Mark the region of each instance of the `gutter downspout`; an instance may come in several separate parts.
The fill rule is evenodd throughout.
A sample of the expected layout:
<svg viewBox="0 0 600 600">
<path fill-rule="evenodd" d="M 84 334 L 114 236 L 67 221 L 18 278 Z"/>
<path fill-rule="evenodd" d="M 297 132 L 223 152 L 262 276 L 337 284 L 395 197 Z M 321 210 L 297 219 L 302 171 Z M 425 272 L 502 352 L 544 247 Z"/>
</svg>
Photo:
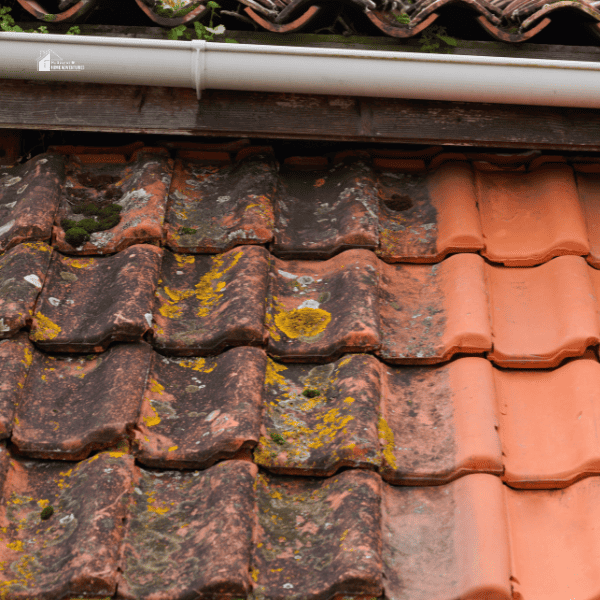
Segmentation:
<svg viewBox="0 0 600 600">
<path fill-rule="evenodd" d="M 94 83 L 195 88 L 199 99 L 203 89 L 339 95 L 593 108 L 600 108 L 600 63 L 588 62 L 358 50 L 217 43 L 197 40 L 181 41 L 4 32 L 0 34 L 0 78 L 53 81 L 77 81 Z M 38 69 L 38 60 L 49 51 L 52 58 L 82 66 L 79 71 L 71 67 L 44 71 Z"/>
</svg>

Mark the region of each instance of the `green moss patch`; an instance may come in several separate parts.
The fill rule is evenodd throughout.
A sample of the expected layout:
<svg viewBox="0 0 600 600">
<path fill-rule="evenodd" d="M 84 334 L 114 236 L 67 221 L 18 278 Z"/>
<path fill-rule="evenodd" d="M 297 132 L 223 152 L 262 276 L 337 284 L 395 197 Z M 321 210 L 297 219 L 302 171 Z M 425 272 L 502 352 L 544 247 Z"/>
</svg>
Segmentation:
<svg viewBox="0 0 600 600">
<path fill-rule="evenodd" d="M 61 226 L 65 232 L 66 242 L 75 247 L 89 241 L 91 233 L 108 230 L 116 226 L 121 220 L 120 213 L 123 208 L 119 205 L 114 203 L 101 205 L 91 202 L 85 202 L 72 207 L 72 213 L 85 215 L 86 218 L 79 220 L 68 219 L 66 218 L 61 220 Z"/>
</svg>

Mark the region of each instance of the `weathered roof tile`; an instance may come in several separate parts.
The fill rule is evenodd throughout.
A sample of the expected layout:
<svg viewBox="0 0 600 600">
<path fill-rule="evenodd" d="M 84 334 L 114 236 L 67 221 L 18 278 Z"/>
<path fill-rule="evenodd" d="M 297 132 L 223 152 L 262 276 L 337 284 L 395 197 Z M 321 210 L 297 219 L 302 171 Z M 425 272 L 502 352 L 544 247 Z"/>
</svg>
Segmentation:
<svg viewBox="0 0 600 600">
<path fill-rule="evenodd" d="M 150 328 L 152 318 L 153 296 L 157 283 L 162 255 L 162 249 L 149 245 L 136 245 L 113 256 L 72 258 L 55 253 L 50 266 L 47 282 L 37 302 L 30 337 L 40 347 L 50 351 L 91 352 L 104 351 L 112 341 L 139 341 Z"/>
<path fill-rule="evenodd" d="M 51 355 L 36 351 L 23 394 L 18 406 L 11 440 L 20 452 L 34 458 L 78 460 L 85 458 L 94 450 L 107 448 L 128 437 L 136 422 L 140 409 L 144 384 L 148 373 L 152 352 L 148 344 L 119 344 L 102 354 L 78 358 L 62 355 Z"/>
<path fill-rule="evenodd" d="M 267 357 L 261 349 L 244 347 L 231 349 L 215 358 L 201 358 L 179 359 L 155 356 L 135 434 L 138 450 L 137 457 L 140 462 L 153 467 L 172 468 L 206 468 L 218 460 L 234 456 L 240 449 L 253 448 L 258 441 L 263 407 L 263 386 Z"/>
<path fill-rule="evenodd" d="M 243 246 L 218 255 L 178 255 L 165 250 L 154 310 L 154 320 L 153 343 L 159 350 L 175 354 L 188 355 L 214 353 L 229 346 L 244 345 L 263 345 L 266 341 L 264 322 L 269 256 L 265 248 Z"/>
<path fill-rule="evenodd" d="M 43 242 L 33 242 L 18 245 L 0 256 L 0 339 L 12 336 L 22 328 L 30 324 L 36 302 L 45 281 L 52 252 L 52 248 Z"/>
</svg>

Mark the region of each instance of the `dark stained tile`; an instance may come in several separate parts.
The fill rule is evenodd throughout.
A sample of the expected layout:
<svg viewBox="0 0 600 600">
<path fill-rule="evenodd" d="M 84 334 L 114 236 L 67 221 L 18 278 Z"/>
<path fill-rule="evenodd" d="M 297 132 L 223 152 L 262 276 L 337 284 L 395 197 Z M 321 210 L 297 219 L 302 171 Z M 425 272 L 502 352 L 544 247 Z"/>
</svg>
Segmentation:
<svg viewBox="0 0 600 600">
<path fill-rule="evenodd" d="M 225 461 L 202 472 L 154 471 L 137 470 L 129 512 L 130 516 L 124 541 L 122 556 L 122 572 L 119 578 L 117 599 L 180 600 L 191 598 L 227 598 L 246 597 L 250 586 L 249 561 L 256 510 L 253 487 L 257 466 L 245 461 Z"/>
<path fill-rule="evenodd" d="M 161 244 L 163 236 L 163 224 L 172 170 L 172 162 L 164 148 L 145 148 L 136 151 L 129 162 L 113 163 L 111 155 L 88 155 L 72 156 L 67 166 L 67 177 L 60 208 L 54 228 L 54 244 L 59 251 L 66 254 L 87 255 L 110 254 L 121 251 L 135 244 Z M 62 223 L 64 219 L 75 221 L 96 218 L 90 213 L 83 214 L 80 210 L 84 205 L 91 205 L 99 210 L 116 204 L 120 211 L 120 221 L 110 229 L 92 233 L 90 239 L 78 246 L 72 245 L 66 238 Z M 97 221 L 103 220 L 98 216 Z"/>
<path fill-rule="evenodd" d="M 266 343 L 266 333 L 264 323 L 269 255 L 265 248 L 242 246 L 220 255 L 178 255 L 165 250 L 160 279 L 155 300 L 153 342 L 155 347 L 171 354 L 185 355 L 215 353 L 229 346 L 244 345 L 262 345 Z"/>
<path fill-rule="evenodd" d="M 341 595 L 363 595 L 380 596 L 382 589 L 381 526 L 380 519 L 381 479 L 374 473 L 350 470 L 325 480 L 258 475 L 256 486 L 258 509 L 258 523 L 252 560 L 252 575 L 255 597 L 273 600 L 324 600 Z"/>
<path fill-rule="evenodd" d="M 15 166 L 3 178 L 0 172 L 0 252 L 3 252 L 24 241 L 50 241 L 54 217 L 58 207 L 60 194 L 64 179 L 64 157 L 47 154 L 42 154 L 21 165 Z"/>
<path fill-rule="evenodd" d="M 438 262 L 450 253 L 459 252 L 476 252 L 484 248 L 484 242 L 479 221 L 475 183 L 472 170 L 468 163 L 447 163 L 433 172 L 381 172 L 378 178 L 378 194 L 380 199 L 378 255 L 387 262 Z"/>
<path fill-rule="evenodd" d="M 282 365 L 270 360 L 267 368 L 265 388 L 265 408 L 263 434 L 254 455 L 255 462 L 273 472 L 322 476 L 334 474 L 340 467 L 377 468 L 381 463 L 377 426 L 380 396 L 379 363 L 374 357 L 366 355 L 350 355 L 336 362 L 312 367 L 307 365 Z"/>
<path fill-rule="evenodd" d="M 71 466 L 56 462 L 25 461 L 14 458 L 10 461 L 3 489 L 4 501 L 0 507 L 0 594 L 7 600 L 28 600 L 32 598 L 47 600 L 68 597 L 106 597 L 115 594 L 119 564 L 119 554 L 126 508 L 123 497 L 131 491 L 133 466 L 132 457 L 119 452 L 106 452 Z M 42 511 L 51 507 L 54 513 L 48 518 L 42 520 Z"/>
<path fill-rule="evenodd" d="M 154 290 L 157 284 L 162 256 L 162 249 L 149 245 L 137 245 L 109 257 L 91 257 L 71 258 L 55 253 L 50 268 L 46 284 L 37 302 L 30 337 L 38 345 L 47 351 L 94 352 L 103 351 L 113 341 L 139 341 L 151 326 Z"/>
<path fill-rule="evenodd" d="M 488 474 L 473 474 L 444 486 L 412 487 L 395 487 L 384 483 L 382 493 L 382 519 L 385 598 L 391 600 L 454 600 L 458 598 L 472 600 L 487 598 L 498 600 L 511 600 L 511 566 L 504 490 L 499 478 Z"/>
<path fill-rule="evenodd" d="M 102 354 L 78 358 L 62 355 L 50 355 L 36 351 L 21 401 L 17 409 L 12 441 L 19 452 L 34 458 L 77 460 L 85 458 L 94 450 L 107 448 L 128 437 L 138 418 L 143 392 L 152 354 L 151 346 L 143 344 L 117 344 Z"/>
<path fill-rule="evenodd" d="M 356 248 L 376 249 L 378 242 L 378 207 L 377 190 L 371 168 L 364 163 L 355 161 L 349 164 L 341 163 L 326 171 L 316 171 L 306 172 L 294 170 L 283 171 L 280 177 L 281 185 L 276 208 L 276 227 L 272 250 L 275 255 L 284 258 L 326 259 L 345 249 Z"/>
<path fill-rule="evenodd" d="M 334 360 L 345 352 L 368 352 L 380 347 L 379 319 L 377 303 L 378 261 L 372 252 L 365 250 L 349 250 L 327 261 L 282 261 L 274 258 L 270 275 L 269 304 L 266 321 L 269 332 L 269 353 L 285 361 L 320 362 Z"/>
<path fill-rule="evenodd" d="M 32 242 L 18 245 L 0 256 L 0 339 L 12 336 L 22 328 L 28 325 L 31 321 L 36 301 L 45 281 L 52 252 L 52 248 L 43 242 Z"/>
<path fill-rule="evenodd" d="M 592 172 L 583 172 L 584 165 L 577 165 L 576 174 L 577 190 L 586 225 L 587 234 L 589 242 L 589 254 L 587 257 L 587 262 L 596 268 L 600 268 L 600 174 L 599 169 L 594 168 Z"/>
<path fill-rule="evenodd" d="M 145 465 L 166 468 L 206 468 L 219 459 L 230 458 L 241 449 L 253 448 L 259 440 L 263 398 L 264 377 L 267 358 L 262 349 L 244 347 L 231 349 L 215 358 L 167 358 L 156 354 L 144 397 L 142 408 L 135 434 L 138 448 L 137 459 Z"/>
<path fill-rule="evenodd" d="M 381 414 L 379 422 L 379 435 L 383 453 L 382 478 L 396 485 L 438 485 L 470 473 L 485 472 L 503 475 L 503 453 L 497 429 L 499 424 L 496 412 L 496 399 L 492 365 L 487 359 L 476 357 L 464 357 L 443 366 L 429 367 L 391 367 L 381 364 L 382 383 Z"/>
<path fill-rule="evenodd" d="M 223 252 L 241 244 L 264 244 L 270 241 L 273 235 L 273 204 L 277 183 L 277 165 L 269 153 L 251 155 L 233 164 L 206 164 L 200 161 L 176 159 L 166 220 L 166 233 L 167 245 L 176 252 L 211 253 Z"/>
<path fill-rule="evenodd" d="M 21 398 L 26 379 L 33 357 L 33 347 L 24 332 L 12 339 L 0 341 L 0 439 L 9 437 L 12 431 L 15 409 Z"/>
<path fill-rule="evenodd" d="M 442 362 L 456 353 L 481 353 L 492 348 L 491 334 L 483 258 L 474 254 L 457 254 L 436 265 L 391 265 L 379 262 L 381 273 L 379 307 L 381 322 L 382 347 L 377 352 L 385 361 L 426 364 Z"/>
</svg>

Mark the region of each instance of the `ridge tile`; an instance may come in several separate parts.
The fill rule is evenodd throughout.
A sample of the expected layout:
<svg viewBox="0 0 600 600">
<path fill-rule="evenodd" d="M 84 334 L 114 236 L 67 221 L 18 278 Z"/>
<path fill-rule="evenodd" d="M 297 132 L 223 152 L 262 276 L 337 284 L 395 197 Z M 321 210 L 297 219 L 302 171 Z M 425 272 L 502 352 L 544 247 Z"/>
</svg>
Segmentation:
<svg viewBox="0 0 600 600">
<path fill-rule="evenodd" d="M 266 341 L 266 331 L 264 325 L 265 306 L 267 294 L 269 255 L 265 248 L 253 246 L 242 246 L 218 255 L 186 255 L 174 254 L 165 249 L 155 303 L 154 316 L 153 344 L 158 349 L 172 354 L 193 355 L 218 352 L 228 346 L 245 345 L 264 345 Z"/>
<path fill-rule="evenodd" d="M 30 337 L 40 348 L 49 351 L 76 352 L 99 352 L 105 350 L 112 341 L 139 341 L 151 327 L 153 296 L 157 283 L 163 250 L 151 245 L 137 245 L 128 248 L 112 256 L 72 258 L 55 253 L 50 264 L 47 282 L 37 302 Z"/>
<path fill-rule="evenodd" d="M 135 457 L 146 466 L 165 468 L 206 468 L 218 460 L 231 457 L 241 450 L 253 448 L 259 440 L 263 399 L 263 386 L 267 358 L 265 352 L 257 348 L 243 347 L 231 349 L 213 358 L 168 358 L 155 354 L 137 426 L 134 433 L 138 451 Z"/>
<path fill-rule="evenodd" d="M 253 487 L 258 467 L 248 462 L 235 460 L 220 463 L 203 472 L 153 471 L 136 469 L 129 507 L 130 516 L 123 542 L 117 600 L 176 600 L 195 597 L 206 598 L 226 598 L 245 597 L 250 590 L 249 562 L 256 509 L 255 495 Z"/>
<path fill-rule="evenodd" d="M 143 387 L 148 373 L 152 351 L 148 344 L 117 344 L 101 355 L 95 354 L 79 358 L 62 355 L 50 355 L 35 350 L 32 364 L 22 396 L 17 408 L 12 440 L 19 452 L 34 458 L 50 459 L 79 460 L 85 458 L 94 450 L 107 448 L 128 437 L 136 422 L 140 409 Z"/>
<path fill-rule="evenodd" d="M 278 185 L 276 163 L 270 154 L 253 154 L 234 164 L 204 164 L 200 161 L 177 159 L 175 163 L 166 218 L 166 244 L 174 252 L 205 253 L 214 253 L 227 251 L 241 244 L 265 244 L 273 238 L 273 200 Z"/>
<path fill-rule="evenodd" d="M 67 174 L 64 191 L 53 232 L 55 249 L 65 254 L 78 255 L 99 255 L 119 252 L 135 244 L 161 244 L 163 236 L 163 223 L 172 170 L 172 162 L 166 150 L 159 148 L 143 148 L 135 151 L 129 162 L 115 163 L 108 154 L 91 155 L 87 154 L 72 155 L 67 165 Z M 67 242 L 62 224 L 63 219 L 78 221 L 88 217 L 74 211 L 74 207 L 82 207 L 88 204 L 102 207 L 114 204 L 121 208 L 119 223 L 107 231 L 98 231 L 91 234 L 90 240 L 76 247 Z"/>
<path fill-rule="evenodd" d="M 118 452 L 106 452 L 71 466 L 58 462 L 25 461 L 15 458 L 10 459 L 3 488 L 3 501 L 0 505 L 0 593 L 8 600 L 27 600 L 34 598 L 45 600 L 67 597 L 101 597 L 112 596 L 116 590 L 119 562 L 119 550 L 123 533 L 123 521 L 126 515 L 124 496 L 129 493 L 132 485 L 133 458 Z M 52 509 L 49 518 L 42 518 L 42 511 Z"/>
<path fill-rule="evenodd" d="M 381 480 L 375 473 L 350 470 L 326 480 L 258 475 L 255 484 L 258 509 L 258 523 L 251 563 L 255 597 L 277 600 L 326 600 L 336 595 L 366 595 L 379 596 L 382 591 L 381 525 L 380 518 Z"/>
<path fill-rule="evenodd" d="M 10 170 L 4 177 L 0 177 L 0 252 L 4 252 L 25 241 L 50 241 L 53 223 L 64 181 L 64 157 L 47 154 L 42 154 Z"/>
<path fill-rule="evenodd" d="M 0 339 L 13 336 L 21 329 L 30 324 L 36 302 L 44 284 L 50 261 L 53 252 L 52 248 L 43 242 L 27 242 L 14 247 L 0 256 Z"/>
</svg>

